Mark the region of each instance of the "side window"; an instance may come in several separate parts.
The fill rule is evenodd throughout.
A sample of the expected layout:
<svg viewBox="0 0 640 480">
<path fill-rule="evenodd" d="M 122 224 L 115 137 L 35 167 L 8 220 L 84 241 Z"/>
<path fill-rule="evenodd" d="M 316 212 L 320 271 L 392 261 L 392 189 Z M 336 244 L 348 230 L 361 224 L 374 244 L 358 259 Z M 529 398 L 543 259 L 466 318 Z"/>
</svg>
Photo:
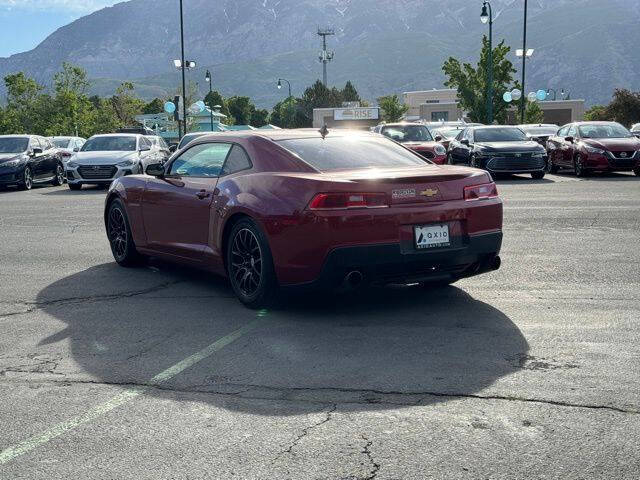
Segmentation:
<svg viewBox="0 0 640 480">
<path fill-rule="evenodd" d="M 577 137 L 577 129 L 575 126 L 571 126 L 569 129 L 567 136 Z"/>
<path fill-rule="evenodd" d="M 75 141 L 75 148 L 79 148 L 78 149 L 82 148 L 82 147 L 84 143 L 83 141 L 78 139 L 78 140 Z"/>
<path fill-rule="evenodd" d="M 569 129 L 569 127 L 568 125 L 563 127 L 557 132 L 557 136 L 560 137 L 566 137 Z"/>
<path fill-rule="evenodd" d="M 249 169 L 252 167 L 252 163 L 243 148 L 237 145 L 234 145 L 231 150 L 224 165 L 221 176 L 232 174 L 240 171 Z"/>
<path fill-rule="evenodd" d="M 152 146 L 152 142 L 148 139 L 144 137 L 140 137 L 140 143 L 141 147 L 147 147 L 151 148 Z"/>
<path fill-rule="evenodd" d="M 44 149 L 39 140 L 38 137 L 31 137 L 30 148 L 39 148 Z"/>
<path fill-rule="evenodd" d="M 467 130 L 462 130 L 456 135 L 455 140 L 458 141 L 462 140 L 463 136 L 466 131 Z"/>
<path fill-rule="evenodd" d="M 465 129 L 464 137 L 462 137 L 470 142 L 468 143 L 473 143 L 473 131 L 472 129 L 468 129 L 466 131 Z"/>
<path fill-rule="evenodd" d="M 169 175 L 181 176 L 206 177 L 216 177 L 220 176 L 223 166 L 231 148 L 231 144 L 221 143 L 205 143 L 190 148 L 172 162 L 169 171 Z"/>
<path fill-rule="evenodd" d="M 162 137 L 158 137 L 158 140 L 160 148 L 168 149 L 169 148 L 166 142 Z"/>
</svg>

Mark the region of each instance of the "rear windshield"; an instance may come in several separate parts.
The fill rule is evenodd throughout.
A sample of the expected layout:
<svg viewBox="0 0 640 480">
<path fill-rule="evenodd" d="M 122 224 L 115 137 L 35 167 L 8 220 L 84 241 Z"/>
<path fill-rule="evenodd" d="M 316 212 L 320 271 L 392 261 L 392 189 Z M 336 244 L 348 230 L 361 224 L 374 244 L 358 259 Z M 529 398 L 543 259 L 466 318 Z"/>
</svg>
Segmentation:
<svg viewBox="0 0 640 480">
<path fill-rule="evenodd" d="M 80 150 L 84 152 L 89 151 L 136 151 L 136 137 L 126 136 L 110 136 L 108 137 L 95 137 L 88 140 Z"/>
<path fill-rule="evenodd" d="M 349 137 L 289 139 L 279 141 L 278 143 L 301 158 L 306 162 L 319 171 L 326 171 L 352 169 L 373 168 L 410 167 L 425 165 L 425 161 L 405 148 L 387 139 L 372 137 L 353 136 Z"/>
<path fill-rule="evenodd" d="M 483 128 L 475 129 L 474 133 L 475 141 L 480 143 L 487 142 L 499 142 L 522 141 L 528 140 L 525 134 L 519 128 L 511 127 L 505 127 L 503 128 Z"/>
<path fill-rule="evenodd" d="M 552 136 L 556 134 L 559 129 L 558 127 L 522 127 L 522 130 L 526 133 L 532 136 Z"/>
<path fill-rule="evenodd" d="M 69 145 L 70 141 L 70 139 L 53 139 L 52 141 L 55 146 L 56 147 L 61 148 L 65 148 Z"/>
</svg>

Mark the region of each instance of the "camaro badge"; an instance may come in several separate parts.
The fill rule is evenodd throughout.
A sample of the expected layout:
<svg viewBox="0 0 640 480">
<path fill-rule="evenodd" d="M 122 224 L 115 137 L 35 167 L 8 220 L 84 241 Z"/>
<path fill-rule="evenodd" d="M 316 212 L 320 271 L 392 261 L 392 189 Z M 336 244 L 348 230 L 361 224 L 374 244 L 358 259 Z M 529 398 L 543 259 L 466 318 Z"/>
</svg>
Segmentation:
<svg viewBox="0 0 640 480">
<path fill-rule="evenodd" d="M 398 189 L 392 191 L 392 198 L 394 199 L 411 198 L 416 196 L 416 190 L 414 189 Z"/>
<path fill-rule="evenodd" d="M 439 193 L 438 189 L 429 189 L 431 188 L 428 189 L 421 192 L 420 193 L 421 196 L 433 197 Z"/>
</svg>

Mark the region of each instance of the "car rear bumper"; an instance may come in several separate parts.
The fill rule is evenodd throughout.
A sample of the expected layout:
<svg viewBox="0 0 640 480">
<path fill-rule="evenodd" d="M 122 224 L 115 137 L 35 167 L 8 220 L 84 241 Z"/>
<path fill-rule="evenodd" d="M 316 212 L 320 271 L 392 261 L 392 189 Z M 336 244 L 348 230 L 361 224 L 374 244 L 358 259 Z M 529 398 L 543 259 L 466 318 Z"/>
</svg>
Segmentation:
<svg viewBox="0 0 640 480">
<path fill-rule="evenodd" d="M 438 280 L 455 280 L 477 275 L 499 269 L 500 263 L 499 253 L 501 248 L 503 233 L 499 231 L 465 236 L 456 241 L 453 247 L 422 251 L 414 250 L 408 253 L 400 243 L 375 245 L 341 247 L 333 249 L 328 255 L 318 278 L 311 282 L 288 286 L 302 288 L 334 288 L 344 284 L 350 273 L 357 272 L 364 282 L 378 284 L 403 283 L 413 283 Z"/>
</svg>

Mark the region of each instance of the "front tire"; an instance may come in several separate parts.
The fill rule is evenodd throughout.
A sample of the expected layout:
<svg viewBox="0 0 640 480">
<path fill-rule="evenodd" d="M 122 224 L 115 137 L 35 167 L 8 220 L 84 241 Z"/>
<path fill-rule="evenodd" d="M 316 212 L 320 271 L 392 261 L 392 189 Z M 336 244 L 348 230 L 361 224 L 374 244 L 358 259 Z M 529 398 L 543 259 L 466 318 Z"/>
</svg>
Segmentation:
<svg viewBox="0 0 640 480">
<path fill-rule="evenodd" d="M 544 178 L 545 176 L 545 172 L 543 171 L 541 172 L 537 172 L 531 173 L 531 175 L 532 179 L 536 180 L 540 180 Z"/>
<path fill-rule="evenodd" d="M 587 176 L 587 172 L 584 166 L 582 157 L 579 153 L 575 158 L 574 163 L 574 170 L 577 177 L 581 177 L 582 178 Z"/>
<path fill-rule="evenodd" d="M 110 204 L 107 219 L 107 233 L 113 256 L 117 263 L 124 267 L 130 267 L 139 265 L 143 257 L 137 251 L 133 241 L 132 234 L 125 208 L 122 202 L 118 198 Z"/>
<path fill-rule="evenodd" d="M 74 191 L 78 191 L 82 189 L 82 184 L 76 184 L 68 183 L 68 186 L 70 190 Z"/>
<path fill-rule="evenodd" d="M 272 255 L 266 237 L 256 223 L 247 217 L 241 220 L 234 225 L 229 236 L 226 251 L 226 263 L 229 279 L 234 292 L 240 301 L 246 306 L 253 309 L 263 308 L 271 304 L 275 299 L 278 286 L 274 268 Z"/>
<path fill-rule="evenodd" d="M 52 183 L 55 186 L 61 186 L 64 182 L 64 169 L 63 167 L 59 162 L 56 167 L 54 180 L 53 178 Z"/>
<path fill-rule="evenodd" d="M 640 177 L 640 167 L 635 169 L 634 170 L 634 174 L 639 177 Z"/>
<path fill-rule="evenodd" d="M 31 168 L 28 166 L 26 166 L 23 173 L 23 179 L 21 183 L 19 185 L 19 189 L 24 190 L 31 190 L 33 186 L 33 174 Z"/>
</svg>

